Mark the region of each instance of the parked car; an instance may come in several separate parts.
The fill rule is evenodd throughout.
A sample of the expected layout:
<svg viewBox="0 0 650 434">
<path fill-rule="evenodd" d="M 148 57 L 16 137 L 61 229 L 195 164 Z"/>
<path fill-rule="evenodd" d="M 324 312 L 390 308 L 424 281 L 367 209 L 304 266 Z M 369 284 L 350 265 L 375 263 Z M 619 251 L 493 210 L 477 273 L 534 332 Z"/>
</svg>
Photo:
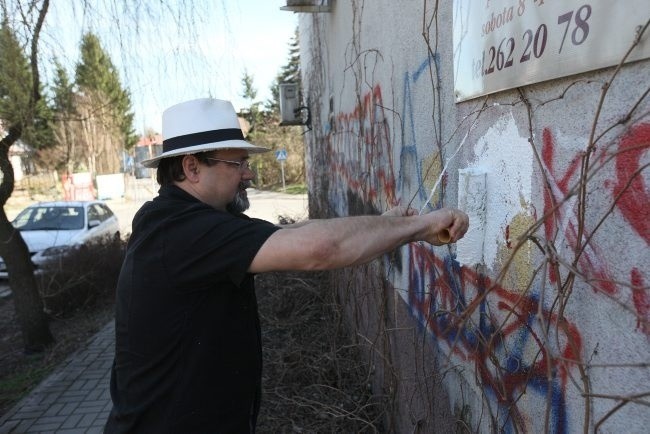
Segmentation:
<svg viewBox="0 0 650 434">
<path fill-rule="evenodd" d="M 36 271 L 49 261 L 59 258 L 71 250 L 92 242 L 104 240 L 120 240 L 120 227 L 118 219 L 110 208 L 102 201 L 56 201 L 54 202 L 42 202 L 31 205 L 20 212 L 12 222 L 13 226 L 18 229 L 27 245 Z M 0 257 L 0 279 L 6 279 L 8 275 L 4 261 Z"/>
</svg>

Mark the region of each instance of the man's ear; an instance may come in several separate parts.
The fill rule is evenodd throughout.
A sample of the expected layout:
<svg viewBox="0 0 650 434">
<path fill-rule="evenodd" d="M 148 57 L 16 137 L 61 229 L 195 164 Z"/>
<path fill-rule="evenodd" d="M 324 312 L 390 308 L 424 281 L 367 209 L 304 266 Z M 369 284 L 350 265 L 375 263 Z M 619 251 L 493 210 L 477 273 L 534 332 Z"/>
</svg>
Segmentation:
<svg viewBox="0 0 650 434">
<path fill-rule="evenodd" d="M 183 157 L 182 163 L 184 174 L 187 179 L 191 181 L 197 181 L 200 168 L 198 159 L 192 155 L 187 155 Z"/>
</svg>

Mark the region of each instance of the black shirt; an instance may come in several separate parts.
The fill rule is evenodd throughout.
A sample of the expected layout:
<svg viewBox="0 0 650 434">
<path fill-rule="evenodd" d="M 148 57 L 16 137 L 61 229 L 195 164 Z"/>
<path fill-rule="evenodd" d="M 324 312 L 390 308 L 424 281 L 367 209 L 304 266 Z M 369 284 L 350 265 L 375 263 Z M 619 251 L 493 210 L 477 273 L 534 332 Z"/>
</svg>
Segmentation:
<svg viewBox="0 0 650 434">
<path fill-rule="evenodd" d="M 134 218 L 132 231 L 118 283 L 116 306 L 116 351 L 111 378 L 112 410 L 104 432 L 172 433 L 241 433 L 253 431 L 259 405 L 261 374 L 261 343 L 253 276 L 246 272 L 258 250 L 277 227 L 265 221 L 219 211 L 199 201 L 175 185 L 160 188 L 159 196 L 143 205 Z"/>
</svg>

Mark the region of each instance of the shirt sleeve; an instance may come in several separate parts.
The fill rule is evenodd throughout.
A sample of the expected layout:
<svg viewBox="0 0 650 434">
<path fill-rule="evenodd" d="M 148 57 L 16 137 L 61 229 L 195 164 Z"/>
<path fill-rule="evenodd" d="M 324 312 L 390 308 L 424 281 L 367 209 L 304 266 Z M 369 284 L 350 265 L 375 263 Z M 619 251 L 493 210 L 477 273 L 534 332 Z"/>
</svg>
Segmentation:
<svg viewBox="0 0 650 434">
<path fill-rule="evenodd" d="M 216 281 L 228 279 L 237 286 L 242 282 L 252 261 L 263 244 L 279 227 L 267 221 L 250 218 L 244 215 L 234 215 L 204 207 L 190 211 L 189 215 L 180 216 L 177 221 L 170 221 L 170 235 L 164 249 L 165 266 L 173 276 L 178 276 L 179 287 L 202 289 L 207 283 L 212 284 Z M 175 228 L 172 232 L 171 227 Z"/>
</svg>

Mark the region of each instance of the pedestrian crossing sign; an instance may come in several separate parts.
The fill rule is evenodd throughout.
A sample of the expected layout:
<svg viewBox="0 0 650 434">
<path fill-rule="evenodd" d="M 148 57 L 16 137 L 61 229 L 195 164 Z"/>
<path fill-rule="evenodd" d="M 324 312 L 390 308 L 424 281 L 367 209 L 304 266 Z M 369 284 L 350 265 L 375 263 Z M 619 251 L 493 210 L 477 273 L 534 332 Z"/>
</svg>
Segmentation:
<svg viewBox="0 0 650 434">
<path fill-rule="evenodd" d="M 287 151 L 284 149 L 280 150 L 275 151 L 276 159 L 276 160 L 281 161 L 286 160 L 287 158 Z"/>
</svg>

